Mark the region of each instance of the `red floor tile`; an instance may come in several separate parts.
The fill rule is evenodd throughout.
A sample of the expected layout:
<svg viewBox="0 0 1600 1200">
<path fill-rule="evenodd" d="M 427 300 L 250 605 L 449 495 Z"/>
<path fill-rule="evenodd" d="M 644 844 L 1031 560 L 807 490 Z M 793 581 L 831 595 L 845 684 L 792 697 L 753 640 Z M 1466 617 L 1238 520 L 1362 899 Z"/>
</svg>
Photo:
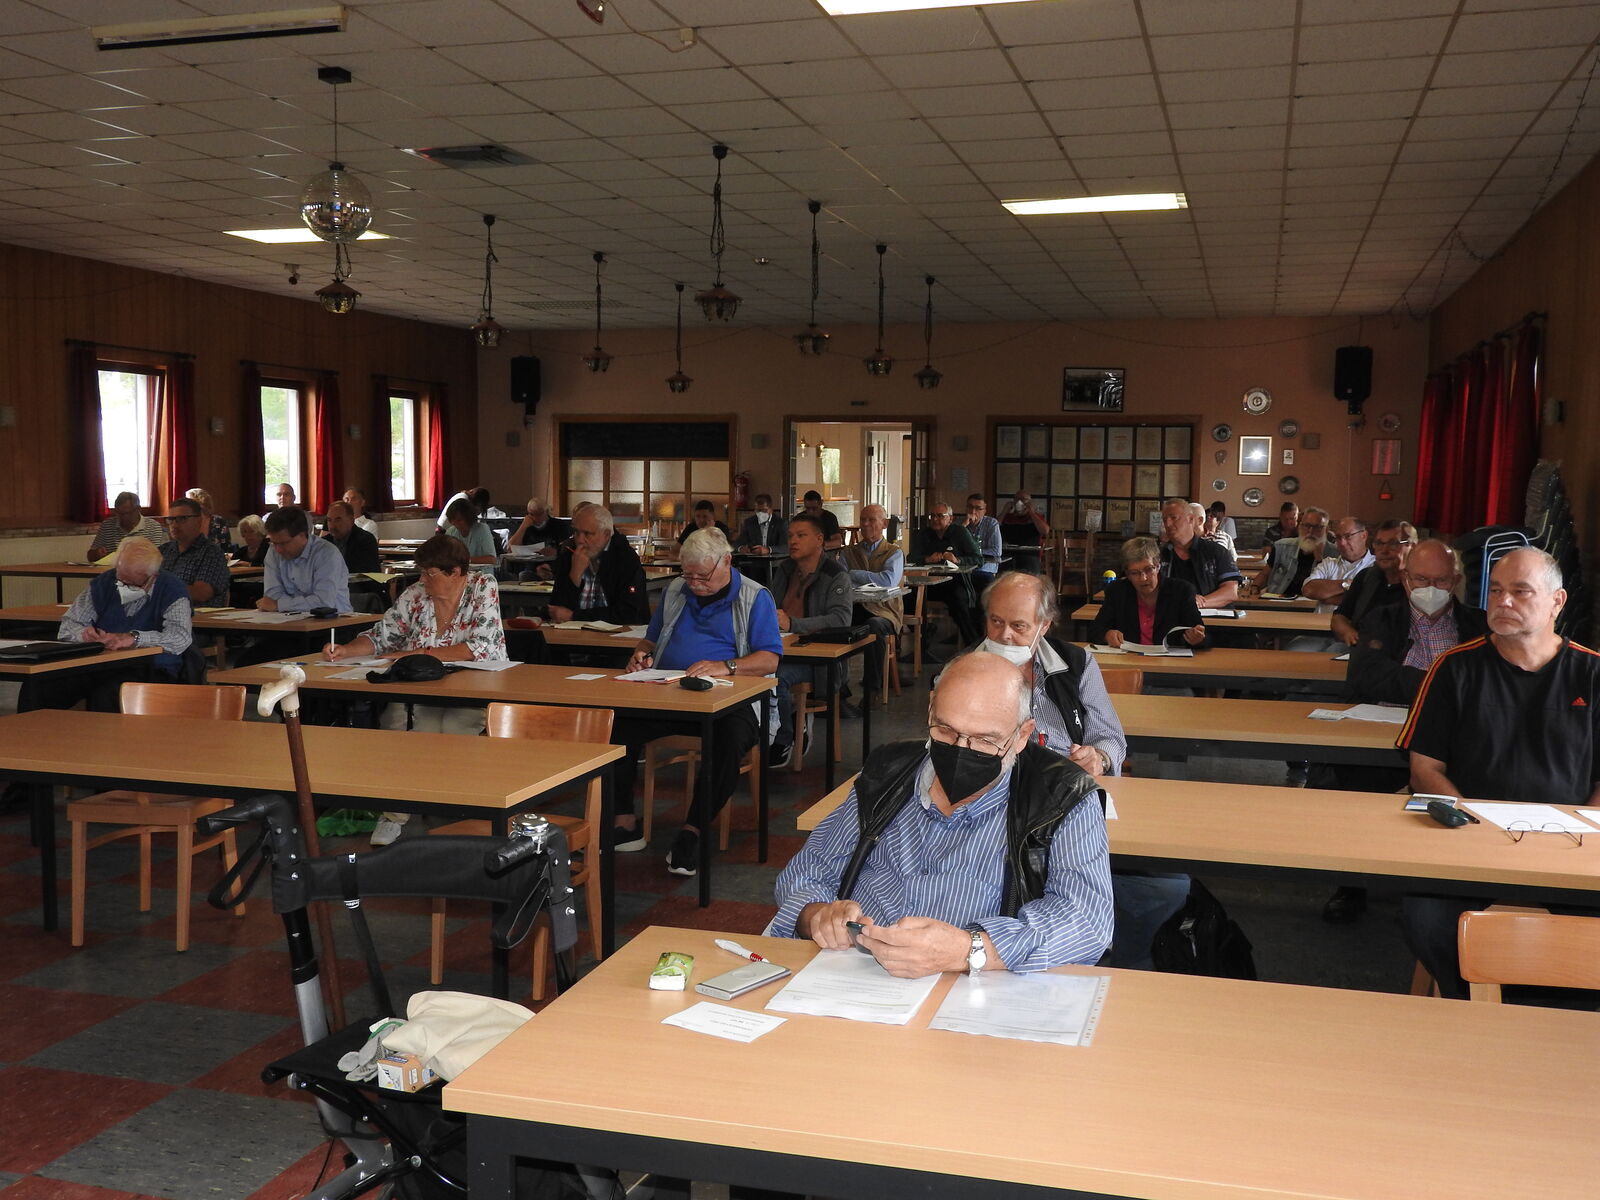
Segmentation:
<svg viewBox="0 0 1600 1200">
<path fill-rule="evenodd" d="M 162 1001 L 238 1011 L 290 1016 L 295 1014 L 287 951 L 259 950 L 245 955 L 212 971 L 196 977 L 156 997 Z"/>
<path fill-rule="evenodd" d="M 303 1044 L 299 1027 L 295 1025 L 228 1060 L 191 1083 L 189 1087 L 271 1099 L 311 1102 L 309 1096 L 282 1083 L 266 1084 L 260 1078 L 262 1069 L 269 1063 L 297 1049 Z"/>
<path fill-rule="evenodd" d="M 16 984 L 0 983 L 0 1012 L 7 1013 L 7 1036 L 4 1054 L 10 1061 L 22 1061 L 42 1049 L 72 1036 L 139 1003 L 131 998 L 28 987 Z"/>
<path fill-rule="evenodd" d="M 0 1128 L 6 1131 L 0 1143 L 0 1169 L 20 1173 L 32 1172 L 172 1092 L 171 1086 L 135 1080 L 16 1065 L 0 1071 Z M 125 1193 L 91 1193 L 102 1197 Z"/>
<path fill-rule="evenodd" d="M 76 952 L 70 944 L 67 926 L 69 918 L 64 903 L 61 913 L 61 929 L 53 933 L 46 932 L 37 926 L 11 926 L 6 929 L 5 953 L 0 956 L 0 980 L 15 979 Z"/>
<path fill-rule="evenodd" d="M 7 1200 L 164 1200 L 145 1194 L 106 1189 L 93 1186 L 37 1176 L 29 1176 L 0 1191 L 0 1196 Z"/>
<path fill-rule="evenodd" d="M 326 1143 L 310 1152 L 270 1182 L 243 1199 L 246 1200 L 297 1200 L 308 1193 L 321 1182 L 343 1169 L 343 1147 L 339 1144 L 330 1145 Z"/>
</svg>

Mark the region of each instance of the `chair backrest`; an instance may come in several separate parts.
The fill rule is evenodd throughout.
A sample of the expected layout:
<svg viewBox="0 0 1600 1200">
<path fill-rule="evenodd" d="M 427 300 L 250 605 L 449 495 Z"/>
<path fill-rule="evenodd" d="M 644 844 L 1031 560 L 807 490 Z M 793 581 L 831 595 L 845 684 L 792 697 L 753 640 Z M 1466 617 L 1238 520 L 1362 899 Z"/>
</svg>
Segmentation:
<svg viewBox="0 0 1600 1200">
<path fill-rule="evenodd" d="M 1469 983 L 1472 1000 L 1500 1001 L 1502 984 L 1600 990 L 1600 917 L 1557 915 L 1541 910 L 1492 910 L 1463 912 L 1457 925 L 1461 976 Z"/>
<path fill-rule="evenodd" d="M 498 702 L 489 704 L 487 714 L 487 732 L 490 737 L 518 738 L 596 743 L 610 743 L 614 714 L 611 710 L 571 707 L 532 705 Z"/>
<path fill-rule="evenodd" d="M 1058 594 L 1090 596 L 1093 591 L 1090 580 L 1090 571 L 1093 563 L 1095 535 L 1091 532 L 1062 532 L 1057 533 L 1058 556 L 1056 581 Z"/>
<path fill-rule="evenodd" d="M 1143 670 L 1139 668 L 1108 668 L 1102 670 L 1102 677 L 1108 693 L 1137 695 L 1142 692 L 1143 682 Z"/>
<path fill-rule="evenodd" d="M 135 682 L 126 682 L 120 688 L 120 705 L 122 713 L 134 715 L 185 716 L 222 720 L 239 720 L 243 719 L 246 687 L 235 685 L 193 685 Z"/>
</svg>

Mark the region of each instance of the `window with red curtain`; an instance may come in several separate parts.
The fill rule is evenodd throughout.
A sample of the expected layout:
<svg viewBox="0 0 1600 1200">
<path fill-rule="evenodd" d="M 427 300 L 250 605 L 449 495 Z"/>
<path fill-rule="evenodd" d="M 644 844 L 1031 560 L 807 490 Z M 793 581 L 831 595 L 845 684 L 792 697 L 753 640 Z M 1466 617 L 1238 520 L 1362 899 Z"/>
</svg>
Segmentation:
<svg viewBox="0 0 1600 1200">
<path fill-rule="evenodd" d="M 368 422 L 370 430 L 368 476 L 364 489 L 369 509 L 382 512 L 392 511 L 396 505 L 391 483 L 391 446 L 390 383 L 387 375 L 373 375 L 372 380 Z"/>
<path fill-rule="evenodd" d="M 1542 362 L 1543 327 L 1540 321 L 1526 321 L 1512 333 L 1506 384 L 1496 416 L 1485 517 L 1486 523 L 1499 525 L 1519 524 L 1524 520 L 1527 483 L 1538 458 L 1540 413 L 1542 406 Z"/>
<path fill-rule="evenodd" d="M 427 491 L 423 499 L 424 506 L 439 509 L 454 490 L 448 483 L 448 449 L 449 445 L 447 388 L 442 383 L 434 387 L 428 398 L 427 411 Z"/>
<path fill-rule="evenodd" d="M 92 522 L 103 519 L 115 494 L 125 491 L 136 493 L 145 509 L 161 511 L 169 501 L 198 483 L 193 477 L 195 452 L 193 362 L 187 355 L 69 342 L 69 400 L 78 442 L 70 461 L 68 511 L 73 520 Z"/>
<path fill-rule="evenodd" d="M 1453 389 L 1453 370 L 1447 367 L 1443 371 L 1430 375 L 1425 382 L 1420 425 L 1416 490 L 1413 508 L 1413 520 L 1416 525 L 1434 529 L 1439 528 L 1443 502 L 1444 457 L 1438 450 Z"/>
<path fill-rule="evenodd" d="M 340 398 L 337 377 L 330 374 L 319 379 L 311 391 L 312 422 L 310 483 L 307 502 L 312 511 L 325 513 L 329 504 L 340 499 L 345 489 Z"/>
<path fill-rule="evenodd" d="M 264 371 L 259 363 L 243 363 L 241 408 L 242 492 L 243 512 L 262 512 L 276 505 L 276 488 L 285 482 L 294 487 L 298 504 L 310 512 L 325 512 L 328 504 L 339 499 L 345 490 L 342 409 L 336 373 L 289 367 L 269 367 Z"/>
</svg>

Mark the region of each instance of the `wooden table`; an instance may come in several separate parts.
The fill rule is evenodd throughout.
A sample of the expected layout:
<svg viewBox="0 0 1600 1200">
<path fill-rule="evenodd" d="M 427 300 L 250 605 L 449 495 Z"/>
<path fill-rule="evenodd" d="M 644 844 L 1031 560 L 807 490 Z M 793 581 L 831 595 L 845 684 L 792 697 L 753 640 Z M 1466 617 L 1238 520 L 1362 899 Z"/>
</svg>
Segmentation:
<svg viewBox="0 0 1600 1200">
<path fill-rule="evenodd" d="M 1283 692 L 1289 690 L 1343 691 L 1348 664 L 1326 654 L 1224 647 L 1198 651 L 1193 657 L 1151 656 L 1100 651 L 1093 653 L 1102 670 L 1141 669 L 1147 681 L 1158 680 L 1168 686 Z"/>
<path fill-rule="evenodd" d="M 89 563 L 79 563 L 62 561 L 30 564 L 0 564 L 0 602 L 3 602 L 3 582 L 5 577 L 55 578 L 56 584 L 56 598 L 58 603 L 64 600 L 64 581 L 68 578 L 90 580 L 100 575 L 110 568 Z M 235 581 L 243 579 L 258 578 L 264 574 L 264 567 L 235 564 L 229 567 L 231 579 Z"/>
<path fill-rule="evenodd" d="M 650 927 L 444 1088 L 445 1107 L 467 1114 L 473 1200 L 513 1196 L 512 1155 L 532 1155 L 836 1197 L 945 1197 L 962 1200 L 1113 1196 L 1160 1200 L 1389 1200 L 1444 1195 L 1456 1200 L 1567 1200 L 1591 1193 L 1600 1172 L 1600 1143 L 1581 1124 L 1600 1104 L 1600 1019 L 1590 1013 L 1114 969 L 1062 968 L 1064 972 L 1110 976 L 1106 1003 L 1090 1046 L 1074 1048 L 929 1030 L 927 1024 L 954 978 L 946 975 L 909 1026 L 897 1027 L 796 1015 L 751 1045 L 711 1038 L 659 1023 L 705 996 L 647 990 L 648 970 L 663 949 L 693 954 L 695 981 L 733 966 L 706 931 Z M 741 943 L 796 970 L 816 955 L 811 943 L 740 935 Z M 759 1011 L 779 987 L 769 985 L 728 1003 Z"/>
<path fill-rule="evenodd" d="M 1237 618 L 1203 618 L 1209 629 L 1215 632 L 1235 630 L 1250 632 L 1290 633 L 1314 635 L 1331 635 L 1331 613 L 1322 613 L 1298 611 L 1281 611 L 1276 608 L 1272 610 L 1247 609 Z M 1072 612 L 1070 619 L 1084 623 L 1085 627 L 1099 615 L 1100 604 L 1088 602 Z"/>
<path fill-rule="evenodd" d="M 539 628 L 548 645 L 579 648 L 615 655 L 624 666 L 638 639 L 624 638 L 598 630 L 562 629 L 548 624 Z M 782 661 L 807 665 L 820 665 L 830 662 L 841 662 L 866 650 L 876 639 L 870 635 L 849 643 L 804 642 L 802 638 L 784 635 Z M 835 784 L 836 727 L 842 702 L 842 689 L 831 692 L 829 718 L 826 722 L 825 785 L 831 789 Z M 861 704 L 861 758 L 863 762 L 870 751 L 871 705 Z"/>
<path fill-rule="evenodd" d="M 1360 877 L 1435 892 L 1481 895 L 1487 890 L 1507 899 L 1536 899 L 1544 903 L 1593 904 L 1600 889 L 1600 830 L 1580 846 L 1563 837 L 1513 843 L 1503 830 L 1486 823 L 1450 830 L 1423 814 L 1404 812 L 1402 795 L 1380 793 L 1305 789 L 1125 776 L 1101 779 L 1114 801 L 1117 819 L 1106 823 L 1114 865 L 1149 870 L 1183 870 L 1213 866 L 1229 876 L 1304 876 L 1337 883 Z M 848 798 L 853 778 L 798 815 L 796 829 L 808 833 Z"/>
<path fill-rule="evenodd" d="M 45 785 L 141 787 L 163 792 L 240 797 L 262 792 L 295 793 L 284 731 L 276 724 L 246 721 L 205 723 L 202 753 L 193 718 L 122 715 L 71 710 L 41 710 L 0 718 L 0 776 Z M 597 774 L 623 754 L 620 746 L 510 739 L 468 739 L 458 735 L 410 733 L 401 757 L 388 731 L 306 726 L 303 730 L 310 779 L 315 798 L 330 805 L 457 813 L 464 816 L 511 815 L 555 788 Z M 55 929 L 55 813 L 49 786 L 36 787 L 34 809 L 45 891 L 46 929 Z M 613 912 L 607 839 L 600 837 L 603 911 L 609 937 Z"/>
<path fill-rule="evenodd" d="M 616 671 L 598 668 L 577 670 L 569 666 L 520 664 L 499 672 L 459 670 L 438 681 L 406 684 L 330 678 L 331 674 L 349 665 L 333 663 L 332 667 L 310 666 L 301 692 L 322 692 L 358 696 L 366 699 L 452 705 L 484 705 L 495 702 L 603 708 L 624 716 L 677 720 L 696 730 L 701 741 L 702 762 L 711 763 L 714 749 L 713 719 L 739 704 L 768 699 L 776 681 L 769 677 L 735 677 L 731 687 L 716 687 L 700 693 L 675 686 L 615 681 Z M 241 684 L 254 690 L 279 678 L 279 663 L 268 663 L 211 674 L 211 683 Z M 768 792 L 765 755 L 760 755 L 762 776 L 758 808 L 758 850 L 760 861 L 766 861 L 768 849 Z M 702 908 L 710 903 L 710 836 L 701 836 L 699 840 L 699 898 Z M 703 801 L 710 804 L 712 771 L 702 770 L 699 777 Z M 604 678 L 589 680 L 573 679 L 576 674 L 598 674 Z"/>
<path fill-rule="evenodd" d="M 1343 708 L 1347 705 L 1284 700 L 1223 699 L 1181 696 L 1116 695 L 1112 699 L 1131 749 L 1190 756 L 1201 755 L 1403 767 L 1409 760 L 1394 744 L 1401 727 L 1396 724 L 1349 720 L 1330 721 L 1309 719 L 1307 713 L 1318 707 Z"/>
</svg>

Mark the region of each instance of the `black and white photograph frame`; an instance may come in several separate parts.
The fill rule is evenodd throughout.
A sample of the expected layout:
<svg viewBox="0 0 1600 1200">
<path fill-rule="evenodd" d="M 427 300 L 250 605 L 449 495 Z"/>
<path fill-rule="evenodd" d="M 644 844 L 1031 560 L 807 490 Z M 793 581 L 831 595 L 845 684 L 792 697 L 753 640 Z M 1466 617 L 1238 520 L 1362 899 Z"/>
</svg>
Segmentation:
<svg viewBox="0 0 1600 1200">
<path fill-rule="evenodd" d="M 1063 369 L 1062 411 L 1123 412 L 1125 368 L 1078 368 L 1068 367 Z"/>
</svg>

